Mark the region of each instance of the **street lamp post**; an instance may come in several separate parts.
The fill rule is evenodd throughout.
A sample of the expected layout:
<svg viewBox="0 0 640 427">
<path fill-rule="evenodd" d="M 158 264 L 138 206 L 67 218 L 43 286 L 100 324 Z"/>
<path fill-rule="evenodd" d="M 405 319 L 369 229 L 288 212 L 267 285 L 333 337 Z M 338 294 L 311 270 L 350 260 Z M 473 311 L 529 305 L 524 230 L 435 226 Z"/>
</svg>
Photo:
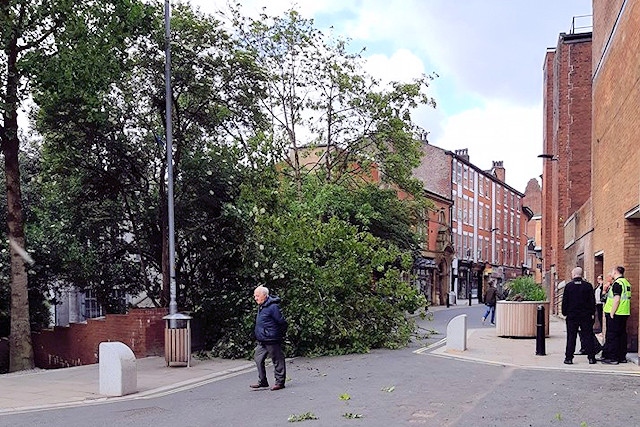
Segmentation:
<svg viewBox="0 0 640 427">
<path fill-rule="evenodd" d="M 167 200 L 168 210 L 169 257 L 170 296 L 169 309 L 169 315 L 177 313 L 176 291 L 175 268 L 175 248 L 174 225 L 173 165 L 172 152 L 172 102 L 171 79 L 171 66 L 170 43 L 171 39 L 170 22 L 170 0 L 165 0 L 165 86 L 166 116 L 166 146 L 168 201 Z M 176 320 L 171 320 L 171 328 L 175 327 Z"/>
</svg>

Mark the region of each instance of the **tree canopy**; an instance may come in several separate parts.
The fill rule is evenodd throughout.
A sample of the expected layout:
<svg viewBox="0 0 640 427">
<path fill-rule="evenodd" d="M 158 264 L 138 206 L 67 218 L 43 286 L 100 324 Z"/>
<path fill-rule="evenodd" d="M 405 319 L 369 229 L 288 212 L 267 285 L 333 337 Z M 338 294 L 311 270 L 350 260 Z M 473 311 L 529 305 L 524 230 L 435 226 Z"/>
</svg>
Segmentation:
<svg viewBox="0 0 640 427">
<path fill-rule="evenodd" d="M 410 174 L 420 161 L 420 142 L 415 139 L 411 111 L 420 104 L 436 105 L 426 93 L 431 75 L 409 83 L 395 82 L 387 86 L 364 73 L 360 53 L 350 53 L 347 41 L 328 38 L 293 9 L 281 17 L 264 15 L 252 20 L 235 7 L 228 21 L 193 10 L 187 3 L 173 4 L 171 25 L 173 157 L 175 198 L 176 276 L 179 309 L 193 313 L 205 332 L 206 345 L 225 357 L 243 357 L 249 354 L 254 312 L 251 290 L 261 283 L 283 298 L 283 308 L 292 325 L 287 343 L 291 354 L 337 354 L 405 344 L 414 328 L 407 314 L 424 305 L 424 299 L 407 277 L 420 246 L 414 227 L 425 204 L 421 184 Z M 23 225 L 35 263 L 22 277 L 13 251 L 11 273 L 3 263 L 0 273 L 33 294 L 30 314 L 13 305 L 0 307 L 0 328 L 11 323 L 12 346 L 18 341 L 16 325 L 32 324 L 35 328 L 48 323 L 44 296 L 59 295 L 70 286 L 95 293 L 106 312 L 126 312 L 118 295 L 144 295 L 157 307 L 168 304 L 168 272 L 165 134 L 163 3 L 158 1 L 149 4 L 128 0 L 83 3 L 72 10 L 73 2 L 51 1 L 23 3 L 51 27 L 20 59 L 21 96 L 13 95 L 16 114 L 20 99 L 33 99 L 33 134 L 25 135 L 20 158 L 4 175 L 21 178 L 22 186 L 7 185 L 7 210 L 2 212 L 21 245 L 25 247 Z M 7 130 L 11 129 L 10 110 L 6 110 L 2 143 L 7 163 Z M 15 215 L 15 197 L 24 201 L 24 219 Z M 5 74 L 5 101 L 11 86 Z M 0 294 L 7 294 L 9 287 L 0 284 Z M 20 307 L 30 308 L 23 298 Z"/>
</svg>

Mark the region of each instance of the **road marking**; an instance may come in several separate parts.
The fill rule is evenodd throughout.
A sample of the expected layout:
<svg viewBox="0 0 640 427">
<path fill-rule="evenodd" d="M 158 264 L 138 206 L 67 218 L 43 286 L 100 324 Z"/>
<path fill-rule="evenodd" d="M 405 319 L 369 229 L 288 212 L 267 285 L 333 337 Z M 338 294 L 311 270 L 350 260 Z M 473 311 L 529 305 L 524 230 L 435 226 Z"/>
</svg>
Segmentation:
<svg viewBox="0 0 640 427">
<path fill-rule="evenodd" d="M 446 337 L 440 340 L 425 347 L 423 347 L 417 350 L 413 351 L 414 354 L 422 354 L 426 352 L 427 351 L 445 344 L 446 342 Z"/>
</svg>

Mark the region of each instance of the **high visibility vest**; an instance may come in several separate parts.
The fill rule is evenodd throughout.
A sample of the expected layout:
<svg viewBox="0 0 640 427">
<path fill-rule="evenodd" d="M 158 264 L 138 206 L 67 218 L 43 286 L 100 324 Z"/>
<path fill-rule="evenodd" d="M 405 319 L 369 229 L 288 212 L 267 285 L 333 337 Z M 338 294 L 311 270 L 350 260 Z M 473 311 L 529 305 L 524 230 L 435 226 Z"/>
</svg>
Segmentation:
<svg viewBox="0 0 640 427">
<path fill-rule="evenodd" d="M 631 309 L 630 310 L 631 298 L 631 286 L 627 279 L 623 277 L 620 277 L 613 282 L 608 291 L 607 295 L 607 299 L 602 311 L 606 313 L 610 313 L 613 305 L 613 301 L 614 297 L 613 292 L 613 286 L 616 282 L 622 286 L 622 293 L 620 296 L 620 300 L 618 308 L 614 314 L 621 315 L 630 315 Z"/>
</svg>

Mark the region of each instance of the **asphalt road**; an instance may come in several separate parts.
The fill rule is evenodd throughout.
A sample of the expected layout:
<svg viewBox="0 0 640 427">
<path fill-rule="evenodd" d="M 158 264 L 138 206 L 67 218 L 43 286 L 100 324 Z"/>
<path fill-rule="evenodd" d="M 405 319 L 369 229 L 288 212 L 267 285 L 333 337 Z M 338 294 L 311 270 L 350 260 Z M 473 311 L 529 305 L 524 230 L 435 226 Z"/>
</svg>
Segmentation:
<svg viewBox="0 0 640 427">
<path fill-rule="evenodd" d="M 640 425 L 640 416 L 638 411 L 640 379 L 630 376 L 618 376 L 556 370 L 550 371 L 520 369 L 435 356 L 426 351 L 418 354 L 413 351 L 441 339 L 447 320 L 464 312 L 469 315 L 469 327 L 479 326 L 484 306 L 476 306 L 437 311 L 433 321 L 421 321 L 422 328 L 439 331 L 428 339 L 399 350 L 377 350 L 367 354 L 336 357 L 298 358 L 288 363 L 288 380 L 286 389 L 274 392 L 267 390 L 252 391 L 247 386 L 256 380 L 254 371 L 181 392 L 152 398 L 4 416 L 0 417 L 0 426 L 247 426 L 465 426 L 564 426 L 587 427 L 621 425 L 633 426 Z M 310 413 L 317 419 L 292 423 L 287 420 L 293 415 L 309 419 Z"/>
</svg>

